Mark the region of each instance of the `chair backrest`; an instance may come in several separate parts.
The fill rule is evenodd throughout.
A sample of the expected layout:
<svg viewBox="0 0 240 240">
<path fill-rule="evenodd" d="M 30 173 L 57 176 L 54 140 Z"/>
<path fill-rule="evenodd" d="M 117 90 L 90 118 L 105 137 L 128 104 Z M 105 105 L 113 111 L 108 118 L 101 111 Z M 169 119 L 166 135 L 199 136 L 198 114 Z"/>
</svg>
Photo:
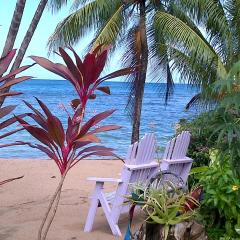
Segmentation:
<svg viewBox="0 0 240 240">
<path fill-rule="evenodd" d="M 167 144 L 164 152 L 163 159 L 181 159 L 185 157 L 186 157 L 187 152 L 190 141 L 190 134 L 188 131 L 184 131 L 176 137 L 169 141 Z"/>
<path fill-rule="evenodd" d="M 147 133 L 149 134 L 145 134 L 143 138 L 137 142 L 129 146 L 125 162 L 125 164 L 136 165 L 142 164 L 146 164 L 152 161 L 153 161 L 156 151 L 156 141 L 155 134 L 153 133 Z"/>
<path fill-rule="evenodd" d="M 184 131 L 176 137 L 171 140 L 167 143 L 163 157 L 163 160 L 182 160 L 186 159 L 186 162 L 181 162 L 174 164 L 169 164 L 168 171 L 175 173 L 175 174 L 183 179 L 184 183 L 186 183 L 189 171 L 191 167 L 191 163 L 187 159 L 187 153 L 191 135 L 188 131 Z"/>
<path fill-rule="evenodd" d="M 129 188 L 130 184 L 138 183 L 141 182 L 145 182 L 156 172 L 159 167 L 159 165 L 154 159 L 156 151 L 156 145 L 155 138 L 154 134 L 147 134 L 138 142 L 133 144 L 129 147 L 127 156 L 121 175 L 122 183 L 118 185 L 116 192 L 116 196 L 112 203 L 114 211 L 113 212 L 113 217 L 116 221 L 122 211 L 124 199 L 125 200 L 124 196 L 129 193 Z"/>
</svg>

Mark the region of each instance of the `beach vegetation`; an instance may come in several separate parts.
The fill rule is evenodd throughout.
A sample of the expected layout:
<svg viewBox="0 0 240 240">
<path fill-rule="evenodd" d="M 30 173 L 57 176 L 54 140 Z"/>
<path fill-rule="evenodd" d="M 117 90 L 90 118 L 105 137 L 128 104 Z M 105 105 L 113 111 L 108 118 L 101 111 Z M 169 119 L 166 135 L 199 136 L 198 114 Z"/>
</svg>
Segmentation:
<svg viewBox="0 0 240 240">
<path fill-rule="evenodd" d="M 149 72 L 148 77 L 158 81 L 166 82 L 165 101 L 172 94 L 175 76 L 181 81 L 199 87 L 199 93 L 193 97 L 186 107 L 198 104 L 208 105 L 216 97 L 204 94 L 209 90 L 209 85 L 214 82 L 219 75 L 225 76 L 233 64 L 239 60 L 240 39 L 239 34 L 239 10 L 239 5 L 238 1 L 205 0 L 143 1 L 103 1 L 99 0 L 91 1 L 77 1 L 73 2 L 70 14 L 58 24 L 49 41 L 50 50 L 54 50 L 58 46 L 76 43 L 90 32 L 94 30 L 95 38 L 89 45 L 96 45 L 100 43 L 111 44 L 117 49 L 124 44 L 124 63 L 131 64 L 141 64 L 142 68 L 138 75 L 129 78 L 130 86 L 130 91 L 128 103 L 128 109 L 133 120 L 132 142 L 138 140 L 140 121 L 141 107 L 147 68 Z M 58 10 L 69 1 L 52 0 L 51 3 L 54 10 Z"/>
<path fill-rule="evenodd" d="M 28 102 L 24 103 L 33 111 L 27 115 L 34 121 L 34 125 L 16 116 L 16 118 L 23 128 L 31 134 L 41 144 L 29 142 L 19 142 L 41 151 L 56 163 L 61 175 L 59 184 L 52 198 L 39 230 L 38 239 L 42 240 L 46 239 L 47 234 L 56 213 L 61 194 L 62 187 L 67 174 L 71 168 L 75 166 L 78 162 L 91 156 L 108 156 L 118 158 L 113 152 L 113 149 L 100 145 L 100 139 L 97 135 L 102 132 L 118 129 L 118 125 L 101 125 L 103 120 L 112 115 L 115 110 L 109 110 L 97 114 L 87 120 L 85 113 L 88 101 L 96 98 L 95 91 L 100 91 L 106 94 L 110 94 L 109 87 L 100 85 L 106 80 L 133 73 L 138 69 L 132 67 L 118 70 L 105 76 L 100 76 L 106 62 L 107 58 L 108 49 L 101 45 L 86 55 L 83 61 L 73 48 L 69 48 L 74 57 L 74 61 L 71 57 L 63 48 L 59 48 L 59 56 L 61 56 L 65 64 L 54 63 L 44 57 L 30 56 L 35 62 L 44 68 L 62 77 L 70 82 L 73 86 L 77 94 L 77 98 L 71 101 L 71 112 L 65 108 L 66 114 L 68 118 L 67 126 L 65 130 L 60 119 L 52 113 L 50 109 L 39 99 L 36 99 L 42 111 L 39 111 Z"/>
<path fill-rule="evenodd" d="M 31 76 L 28 76 L 16 77 L 16 75 L 22 72 L 32 66 L 32 65 L 23 66 L 23 67 L 17 69 L 6 74 L 13 59 L 16 53 L 16 49 L 13 49 L 13 50 L 7 53 L 4 57 L 0 58 L 0 91 L 2 90 L 3 91 L 7 88 L 14 85 L 27 80 L 31 78 Z M 15 117 L 13 117 L 7 118 L 10 113 L 16 108 L 16 105 L 8 105 L 6 106 L 1 106 L 0 109 L 0 132 L 1 130 L 0 138 L 1 142 L 7 137 L 19 131 L 23 130 L 22 128 L 18 128 L 11 131 L 5 131 L 9 126 L 13 124 L 17 121 Z M 17 91 L 12 91 L 4 93 L 0 93 L 0 97 L 9 97 L 18 95 L 22 94 L 21 92 Z M 21 176 L 0 181 L 0 185 L 22 178 L 24 176 Z M 12 143 L 8 143 L 0 144 L 0 148 L 16 145 L 20 144 L 16 142 Z M 20 119 L 26 116 L 26 114 L 22 114 L 18 115 L 19 120 Z"/>
<path fill-rule="evenodd" d="M 140 185 L 132 186 L 132 193 L 127 198 L 132 205 L 132 209 L 136 206 L 140 206 L 146 218 L 144 223 L 145 227 L 142 226 L 140 231 L 146 231 L 141 234 L 141 238 L 139 235 L 139 231 L 135 234 L 135 238 L 131 238 L 134 239 L 176 239 L 170 237 L 173 237 L 174 227 L 178 224 L 189 221 L 194 219 L 195 213 L 195 209 L 199 207 L 199 200 L 201 189 L 195 189 L 190 192 L 187 192 L 182 189 L 178 189 L 174 184 L 169 181 L 164 184 L 164 186 L 161 182 L 161 185 L 157 186 L 153 183 L 149 186 L 142 186 Z M 133 210 L 130 210 L 130 220 L 133 216 Z"/>
<path fill-rule="evenodd" d="M 200 210 L 200 214 L 208 230 L 210 239 L 238 239 L 240 231 L 240 211 L 239 204 L 240 194 L 239 190 L 240 166 L 240 159 L 239 150 L 240 136 L 239 119 L 240 115 L 239 94 L 239 84 L 240 62 L 236 62 L 230 69 L 224 77 L 219 77 L 211 86 L 211 94 L 215 96 L 216 101 L 214 106 L 211 110 L 196 117 L 191 121 L 186 123 L 182 120 L 182 125 L 183 129 L 192 130 L 193 137 L 192 148 L 195 151 L 189 153 L 195 155 L 196 167 L 205 167 L 204 171 L 198 171 L 192 170 L 195 184 L 199 184 L 203 187 L 204 193 L 204 198 Z M 197 142 L 194 140 L 197 136 Z"/>
<path fill-rule="evenodd" d="M 203 187 L 204 191 L 204 197 L 201 203 L 200 213 L 202 220 L 205 224 L 207 230 L 209 234 L 210 239 L 220 239 L 220 237 L 226 237 L 226 239 L 238 239 L 240 236 L 240 205 L 239 201 L 240 197 L 240 179 L 235 176 L 234 175 L 229 163 L 229 158 L 220 156 L 216 150 L 211 152 L 211 163 L 207 171 L 203 173 L 199 174 L 199 183 Z"/>
<path fill-rule="evenodd" d="M 61 21 L 57 26 L 53 34 L 49 39 L 49 44 L 50 52 L 60 46 L 67 45 L 76 43 L 91 32 L 94 31 L 94 38 L 89 47 L 104 43 L 113 45 L 113 50 L 121 49 L 123 56 L 120 60 L 124 66 L 128 66 L 141 65 L 141 69 L 138 74 L 132 75 L 126 80 L 129 82 L 129 95 L 127 103 L 127 110 L 132 121 L 132 143 L 139 140 L 139 135 L 140 121 L 144 92 L 144 88 L 147 76 L 147 72 L 149 72 L 148 77 L 157 82 L 166 82 L 166 101 L 173 89 L 173 79 L 170 65 L 170 61 L 167 55 L 167 49 L 160 46 L 160 43 L 165 43 L 164 35 L 159 35 L 153 20 L 158 11 L 171 11 L 172 7 L 168 1 L 124 1 L 118 0 L 110 1 L 95 0 L 97 1 L 73 1 L 72 10 L 71 14 Z M 58 10 L 69 1 L 52 0 L 51 3 L 54 10 Z"/>
</svg>

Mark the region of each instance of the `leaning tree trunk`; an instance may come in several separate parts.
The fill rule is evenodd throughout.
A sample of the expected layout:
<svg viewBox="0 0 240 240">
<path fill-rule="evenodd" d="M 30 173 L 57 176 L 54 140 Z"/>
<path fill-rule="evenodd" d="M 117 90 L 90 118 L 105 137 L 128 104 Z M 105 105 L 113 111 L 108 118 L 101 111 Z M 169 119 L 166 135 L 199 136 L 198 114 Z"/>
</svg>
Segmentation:
<svg viewBox="0 0 240 240">
<path fill-rule="evenodd" d="M 132 137 L 131 142 L 133 143 L 139 140 L 140 123 L 141 117 L 142 103 L 143 101 L 144 89 L 146 78 L 147 69 L 148 61 L 148 46 L 147 42 L 146 23 L 146 11 L 145 0 L 140 0 L 140 21 L 139 26 L 140 34 L 141 50 L 140 48 L 141 54 L 141 58 L 140 60 L 141 68 L 139 76 L 136 76 L 136 77 L 135 81 L 139 81 L 136 85 L 135 96 L 133 121 L 132 132 Z"/>
<path fill-rule="evenodd" d="M 15 70 L 15 69 L 19 68 L 27 49 L 30 43 L 34 33 L 40 20 L 44 10 L 48 1 L 49 0 L 41 0 L 33 17 L 31 24 L 30 24 L 28 29 L 22 42 L 19 50 L 13 65 L 11 69 L 11 71 Z M 1 97 L 3 98 L 0 98 L 0 107 L 1 107 L 5 99 L 5 97 Z M 8 92 L 10 88 L 9 88 L 4 91 L 7 92 Z"/>
<path fill-rule="evenodd" d="M 18 0 L 16 4 L 12 19 L 11 24 L 9 28 L 8 33 L 3 50 L 2 55 L 2 57 L 6 56 L 8 52 L 10 52 L 13 48 L 18 32 L 25 6 L 26 0 Z"/>
<path fill-rule="evenodd" d="M 25 6 L 26 0 L 18 0 L 16 4 L 12 19 L 9 29 L 8 33 L 3 50 L 2 55 L 2 57 L 6 55 L 8 52 L 12 50 L 16 39 L 21 21 Z"/>
</svg>

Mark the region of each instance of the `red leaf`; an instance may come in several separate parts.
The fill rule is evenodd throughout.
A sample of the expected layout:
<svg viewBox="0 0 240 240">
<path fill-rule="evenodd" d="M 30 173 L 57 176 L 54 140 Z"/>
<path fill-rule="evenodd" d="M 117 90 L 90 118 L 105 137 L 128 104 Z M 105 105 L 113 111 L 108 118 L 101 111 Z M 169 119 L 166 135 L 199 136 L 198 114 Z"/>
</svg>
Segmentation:
<svg viewBox="0 0 240 240">
<path fill-rule="evenodd" d="M 100 139 L 93 134 L 89 135 L 85 135 L 82 137 L 74 141 L 77 142 L 88 142 L 97 143 L 101 142 Z"/>
<path fill-rule="evenodd" d="M 74 99 L 71 101 L 71 105 L 75 111 L 77 108 L 80 104 L 80 99 Z"/>
<path fill-rule="evenodd" d="M 16 105 L 11 105 L 1 108 L 0 109 L 0 118 L 2 118 L 12 112 L 16 107 Z"/>
<path fill-rule="evenodd" d="M 93 81 L 92 79 L 93 79 L 95 75 L 95 71 L 94 67 L 95 63 L 95 55 L 90 53 L 88 53 L 85 58 L 83 62 L 84 68 L 83 77 L 84 75 L 84 84 L 85 88 L 87 88 L 91 85 Z"/>
<path fill-rule="evenodd" d="M 115 149 L 105 147 L 100 145 L 93 145 L 95 146 L 91 146 L 84 149 L 78 152 L 77 156 L 75 158 L 77 159 L 81 154 L 94 151 L 112 151 Z"/>
<path fill-rule="evenodd" d="M 115 110 L 109 110 L 98 114 L 94 116 L 82 126 L 79 136 L 79 137 L 85 135 L 90 128 L 97 124 L 104 119 L 111 115 Z"/>
<path fill-rule="evenodd" d="M 94 100 L 95 98 L 96 100 L 96 94 L 92 94 L 90 95 L 89 95 L 88 99 Z"/>
<path fill-rule="evenodd" d="M 13 92 L 0 93 L 0 97 L 14 96 L 22 94 L 22 92 L 11 91 Z"/>
<path fill-rule="evenodd" d="M 58 146 L 63 147 L 64 145 L 65 138 L 65 134 L 61 121 L 55 116 L 54 116 L 43 102 L 36 98 L 36 99 L 41 107 L 45 113 L 47 117 L 47 120 L 48 132 L 54 142 L 56 142 Z"/>
<path fill-rule="evenodd" d="M 14 76 L 20 73 L 33 66 L 34 65 L 35 65 L 35 63 L 30 65 L 23 66 L 13 71 L 12 71 L 8 74 L 0 78 L 0 82 L 4 81 L 11 78 L 16 77 Z"/>
<path fill-rule="evenodd" d="M 6 120 L 1 123 L 0 124 L 0 130 L 9 126 L 17 121 L 18 120 L 14 117 L 11 118 Z M 17 117 L 22 118 L 28 115 L 26 114 L 20 114 L 22 115 L 17 115 Z"/>
<path fill-rule="evenodd" d="M 100 82 L 110 79 L 115 78 L 117 77 L 126 75 L 131 74 L 138 71 L 138 69 L 139 71 L 138 66 L 134 66 L 136 67 L 123 68 L 125 69 L 118 70 L 107 75 L 103 77 L 98 80 Z"/>
<path fill-rule="evenodd" d="M 31 117 L 34 121 L 40 125 L 41 127 L 47 131 L 48 131 L 47 121 L 43 119 L 37 115 L 33 113 L 28 113 L 27 116 Z"/>
<path fill-rule="evenodd" d="M 109 95 L 112 94 L 110 92 L 110 88 L 106 86 L 102 86 L 104 87 L 98 87 L 97 90 L 101 91 Z"/>
<path fill-rule="evenodd" d="M 11 79 L 7 82 L 0 86 L 0 90 L 2 90 L 9 87 L 14 85 L 16 84 L 32 78 L 31 76 L 22 76 L 24 77 L 20 77 L 12 79 Z"/>
<path fill-rule="evenodd" d="M 78 68 L 81 73 L 83 73 L 83 67 L 84 67 L 81 59 L 72 47 L 69 47 L 69 49 L 73 52 L 76 62 Z"/>
<path fill-rule="evenodd" d="M 21 129 L 17 129 L 6 133 L 2 135 L 0 135 L 0 139 L 7 137 L 15 133 L 24 129 L 25 128 L 19 128 Z"/>
<path fill-rule="evenodd" d="M 97 79 L 100 75 L 103 70 L 104 67 L 106 63 L 107 57 L 107 50 L 104 50 L 100 55 L 96 57 L 95 64 L 96 69 L 95 72 L 94 79 L 97 80 Z"/>
<path fill-rule="evenodd" d="M 38 127 L 34 126 L 31 125 L 27 123 L 27 122 L 22 119 L 21 119 L 16 116 L 17 119 L 20 124 L 35 138 L 39 141 L 48 146 L 51 147 L 51 143 L 53 146 L 55 145 L 52 139 L 49 138 L 48 134 L 49 133 L 44 130 Z"/>
<path fill-rule="evenodd" d="M 59 50 L 60 53 L 69 70 L 72 74 L 77 82 L 78 82 L 81 87 L 82 83 L 82 79 L 83 81 L 82 75 L 79 71 L 77 67 L 75 65 L 71 58 L 66 52 L 63 48 L 60 47 Z"/>
<path fill-rule="evenodd" d="M 0 76 L 3 75 L 4 72 L 6 72 L 10 64 L 16 53 L 16 49 L 13 49 L 13 50 L 7 53 L 7 55 L 1 58 L 0 59 L 0 67 L 1 65 L 0 72 Z"/>
<path fill-rule="evenodd" d="M 30 104 L 24 100 L 23 101 L 34 113 L 40 117 L 42 117 L 40 118 L 46 121 L 46 119 L 43 114 L 36 109 Z"/>
<path fill-rule="evenodd" d="M 91 131 L 87 134 L 94 134 L 102 132 L 114 130 L 122 128 L 120 127 L 122 126 L 112 125 L 105 125 L 107 126 L 102 126 L 97 128 L 92 131 Z"/>
<path fill-rule="evenodd" d="M 74 84 L 75 84 L 74 80 L 72 79 L 74 78 L 67 68 L 67 67 L 62 64 L 56 64 L 47 59 L 42 57 L 33 56 L 29 57 L 38 64 L 44 68 L 68 80 Z"/>
<path fill-rule="evenodd" d="M 49 116 L 47 120 L 48 126 L 48 131 L 53 140 L 56 142 L 58 146 L 62 147 L 64 146 L 65 138 L 65 133 L 61 122 L 57 117 L 53 116 Z"/>
</svg>

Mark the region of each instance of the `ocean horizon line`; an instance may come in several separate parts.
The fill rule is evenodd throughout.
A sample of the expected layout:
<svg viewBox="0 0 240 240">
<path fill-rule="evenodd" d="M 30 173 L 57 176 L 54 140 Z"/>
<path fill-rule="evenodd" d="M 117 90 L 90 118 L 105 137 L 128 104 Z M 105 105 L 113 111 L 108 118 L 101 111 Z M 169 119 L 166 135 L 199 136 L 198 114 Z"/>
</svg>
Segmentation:
<svg viewBox="0 0 240 240">
<path fill-rule="evenodd" d="M 48 78 L 50 79 L 46 78 L 34 78 L 34 77 L 28 80 L 29 81 L 39 80 L 46 81 L 69 81 L 65 79 L 52 79 Z M 106 82 L 117 83 L 130 83 L 126 81 L 115 80 L 106 80 Z M 149 81 L 145 83 L 147 84 L 162 84 L 166 85 L 168 83 L 160 82 L 155 82 L 151 81 L 149 82 Z M 177 82 L 173 84 L 176 85 L 189 85 L 190 87 L 190 84 L 182 82 Z"/>
</svg>

